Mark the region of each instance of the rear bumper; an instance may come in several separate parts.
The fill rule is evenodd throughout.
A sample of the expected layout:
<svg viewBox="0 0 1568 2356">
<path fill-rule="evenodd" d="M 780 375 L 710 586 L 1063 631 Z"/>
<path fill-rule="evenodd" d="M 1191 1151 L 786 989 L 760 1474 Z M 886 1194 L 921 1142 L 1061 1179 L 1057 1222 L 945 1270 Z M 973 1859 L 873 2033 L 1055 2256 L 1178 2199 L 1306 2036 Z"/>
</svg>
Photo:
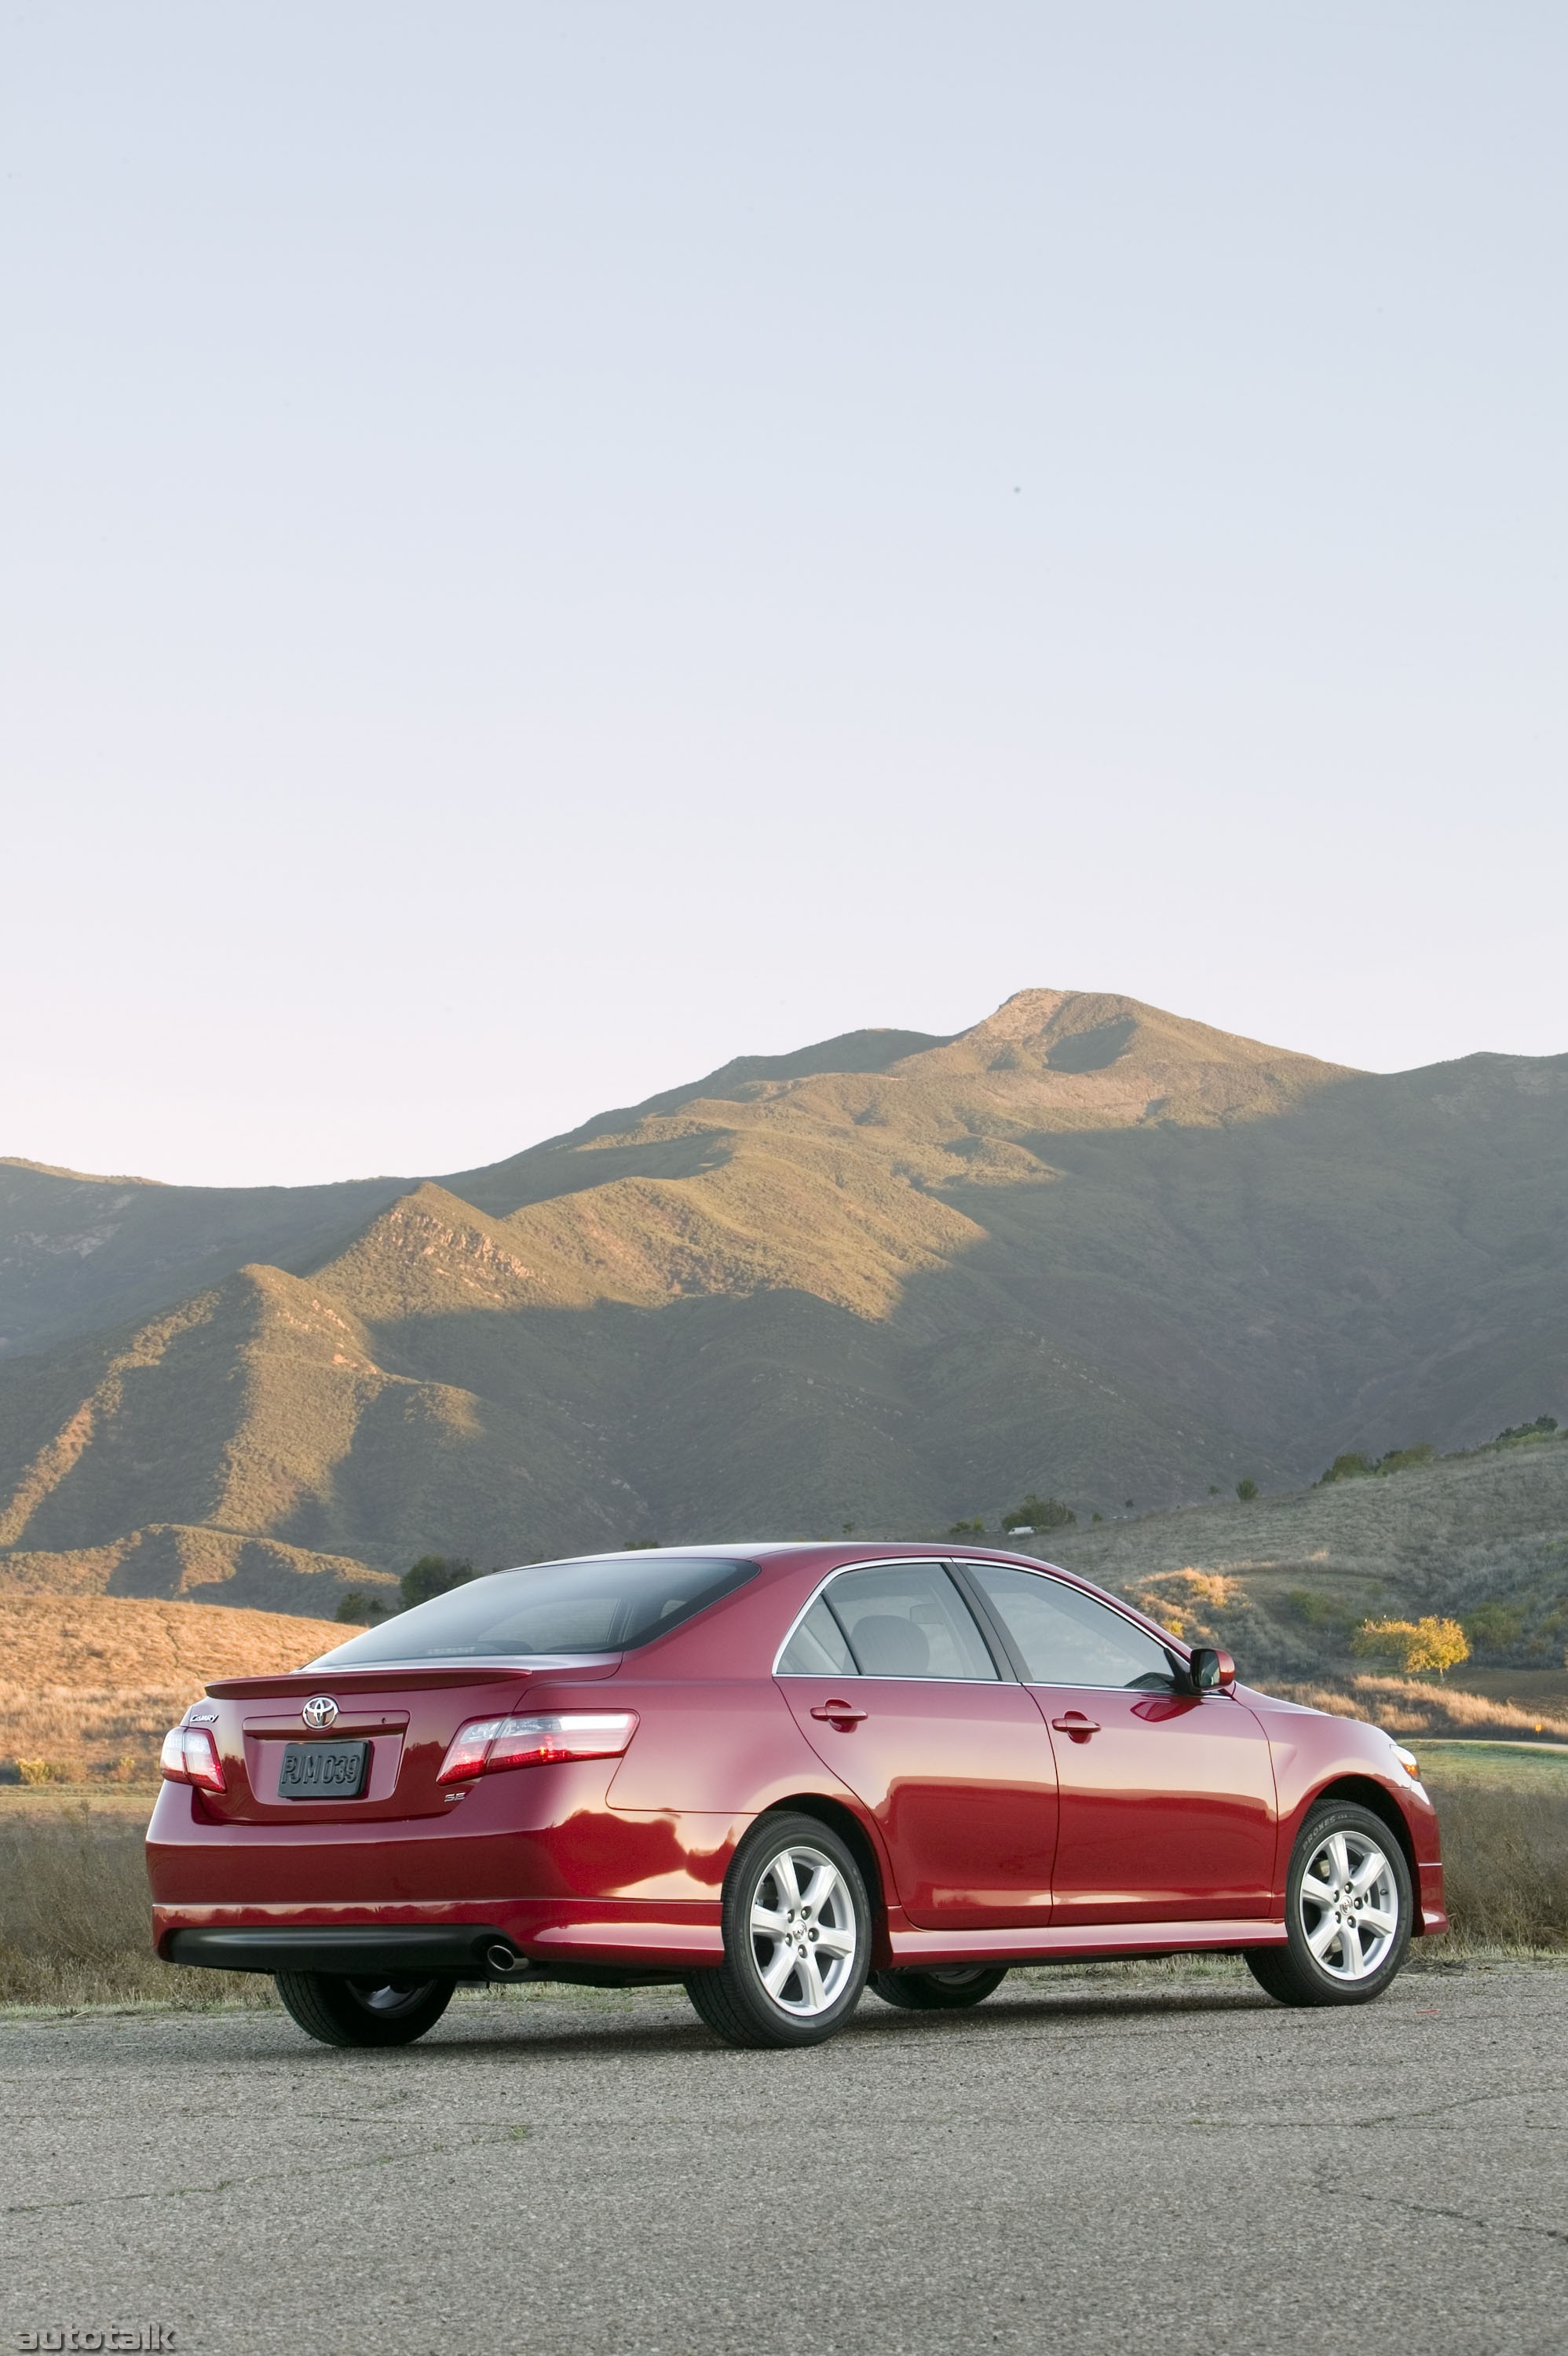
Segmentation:
<svg viewBox="0 0 1568 2356">
<path fill-rule="evenodd" d="M 359 1976 L 379 1963 L 394 1972 L 427 1967 L 495 1979 L 575 1976 L 582 1970 L 610 1969 L 667 1977 L 720 1963 L 723 1953 L 720 1907 L 578 1901 L 510 1901 L 481 1906 L 384 1904 L 154 1905 L 153 1926 L 155 1952 L 166 1962 L 247 1971 L 325 1970 Z M 488 1950 L 504 1945 L 517 1960 L 509 1969 L 495 1968 Z"/>
<path fill-rule="evenodd" d="M 415 1972 L 475 1974 L 500 1978 L 517 1976 L 517 1951 L 500 1930 L 489 1925 L 379 1927 L 203 1928 L 175 1930 L 163 1944 L 164 1960 L 175 1965 L 253 1973 L 320 1972 L 353 1976 Z M 516 1960 L 497 1968 L 502 1953 Z"/>
</svg>

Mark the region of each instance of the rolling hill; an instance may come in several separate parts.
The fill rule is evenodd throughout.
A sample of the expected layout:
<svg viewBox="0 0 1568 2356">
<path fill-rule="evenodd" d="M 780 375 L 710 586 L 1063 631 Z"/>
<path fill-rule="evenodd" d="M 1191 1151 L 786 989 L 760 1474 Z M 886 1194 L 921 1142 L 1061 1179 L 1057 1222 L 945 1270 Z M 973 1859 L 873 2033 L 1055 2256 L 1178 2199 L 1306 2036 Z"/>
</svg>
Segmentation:
<svg viewBox="0 0 1568 2356">
<path fill-rule="evenodd" d="M 209 1609 L 187 1601 L 143 1601 L 95 1594 L 61 1599 L 46 1596 L 0 1597 L 0 1781 L 14 1780 L 18 1761 L 45 1762 L 54 1775 L 77 1782 L 90 1776 L 137 1784 L 155 1779 L 162 1736 L 214 1676 L 269 1674 L 299 1665 L 342 1639 L 342 1627 L 265 1611 Z"/>
<path fill-rule="evenodd" d="M 1101 1526 L 1064 1530 L 1035 1542 L 1057 1561 L 1131 1599 L 1179 1635 L 1228 1647 L 1252 1681 L 1306 1698 L 1323 1688 L 1360 1694 L 1367 1715 L 1414 1728 L 1489 1723 L 1496 1732 L 1568 1734 L 1568 1433 L 1493 1444 L 1382 1477 L 1348 1479 L 1243 1503 L 1229 1498 Z M 1434 1613 L 1467 1623 L 1474 1640 L 1473 1658 L 1437 1685 L 1385 1676 L 1353 1651 L 1353 1632 L 1365 1619 L 1417 1619 Z"/>
<path fill-rule="evenodd" d="M 846 1523 L 911 1536 L 1050 1490 L 1088 1515 L 1179 1505 L 1249 1474 L 1268 1489 L 1299 1485 L 1341 1448 L 1467 1444 L 1564 1401 L 1568 1341 L 1568 1059 L 1483 1055 L 1402 1076 L 1359 1075 L 1113 997 L 1029 990 L 956 1037 L 864 1031 L 779 1058 L 749 1058 L 485 1169 L 421 1180 L 228 1195 L 5 1166 L 10 1225 L 0 1248 L 0 1589 L 195 1597 L 319 1614 L 347 1583 L 389 1578 L 427 1547 L 489 1564 L 649 1537 L 835 1532 Z"/>
</svg>

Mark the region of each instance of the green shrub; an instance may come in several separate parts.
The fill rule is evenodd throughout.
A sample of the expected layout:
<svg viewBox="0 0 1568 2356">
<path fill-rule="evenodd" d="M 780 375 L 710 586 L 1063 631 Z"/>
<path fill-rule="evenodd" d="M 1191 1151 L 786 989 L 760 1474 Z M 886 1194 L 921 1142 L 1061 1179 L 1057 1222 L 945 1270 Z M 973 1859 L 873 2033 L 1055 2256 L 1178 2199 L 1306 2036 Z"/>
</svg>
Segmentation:
<svg viewBox="0 0 1568 2356">
<path fill-rule="evenodd" d="M 1350 1479 L 1371 1476 L 1375 1469 L 1373 1462 L 1359 1451 L 1347 1451 L 1339 1455 L 1321 1477 L 1320 1485 Z"/>
<path fill-rule="evenodd" d="M 1375 1469 L 1380 1475 L 1392 1473 L 1409 1469 L 1415 1469 L 1432 1462 L 1436 1451 L 1432 1443 L 1419 1443 L 1410 1448 L 1391 1451 L 1380 1459 Z"/>
<path fill-rule="evenodd" d="M 1461 1625 L 1472 1646 L 1485 1651 L 1506 1651 L 1519 1643 L 1522 1634 L 1525 1616 L 1521 1607 L 1497 1602 L 1481 1605 L 1465 1618 Z"/>
<path fill-rule="evenodd" d="M 1550 1437 L 1557 1432 L 1559 1428 L 1556 1418 L 1543 1413 L 1531 1423 L 1508 1428 L 1499 1434 L 1493 1445 L 1531 1441 Z"/>
<path fill-rule="evenodd" d="M 1259 1494 L 1257 1482 L 1249 1476 L 1245 1476 L 1236 1483 L 1236 1494 L 1243 1503 L 1253 1501 Z"/>
<path fill-rule="evenodd" d="M 955 1537 L 985 1537 L 985 1526 L 982 1518 L 976 1517 L 971 1520 L 958 1520 L 951 1527 L 947 1535 Z"/>
<path fill-rule="evenodd" d="M 1041 1498 L 1030 1492 L 1019 1505 L 1002 1516 L 1002 1529 L 1006 1534 L 1023 1527 L 1040 1532 L 1076 1525 L 1076 1513 L 1054 1497 Z"/>
<path fill-rule="evenodd" d="M 368 1625 L 393 1614 L 396 1607 L 379 1594 L 368 1593 L 360 1589 L 349 1588 L 340 1600 L 334 1615 L 336 1622 L 357 1625 Z"/>
<path fill-rule="evenodd" d="M 1321 1477 L 1320 1485 L 1346 1480 L 1388 1474 L 1429 1464 L 1435 1460 L 1436 1452 L 1432 1443 L 1419 1443 L 1409 1448 L 1392 1451 L 1378 1459 L 1371 1459 L 1360 1451 L 1346 1451 L 1339 1455 Z"/>
<path fill-rule="evenodd" d="M 1293 1613 L 1307 1626 L 1317 1629 L 1347 1629 L 1353 1623 L 1349 1615 L 1330 1599 L 1309 1590 L 1297 1590 L 1291 1592 L 1287 1600 Z"/>
<path fill-rule="evenodd" d="M 400 1587 L 403 1606 L 411 1607 L 430 1600 L 472 1580 L 476 1575 L 474 1565 L 466 1559 L 427 1554 L 420 1558 L 401 1578 Z"/>
</svg>

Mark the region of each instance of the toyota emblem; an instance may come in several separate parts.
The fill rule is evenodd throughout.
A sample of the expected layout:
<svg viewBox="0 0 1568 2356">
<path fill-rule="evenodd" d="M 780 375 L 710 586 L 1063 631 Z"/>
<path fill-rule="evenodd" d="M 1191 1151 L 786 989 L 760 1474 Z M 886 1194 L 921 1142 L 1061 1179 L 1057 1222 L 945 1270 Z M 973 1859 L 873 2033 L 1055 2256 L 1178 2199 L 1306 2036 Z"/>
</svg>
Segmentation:
<svg viewBox="0 0 1568 2356">
<path fill-rule="evenodd" d="M 338 1705 L 331 1696 L 315 1696 L 307 1700 L 303 1707 L 301 1714 L 305 1723 L 314 1730 L 320 1730 L 331 1726 L 338 1717 Z"/>
</svg>

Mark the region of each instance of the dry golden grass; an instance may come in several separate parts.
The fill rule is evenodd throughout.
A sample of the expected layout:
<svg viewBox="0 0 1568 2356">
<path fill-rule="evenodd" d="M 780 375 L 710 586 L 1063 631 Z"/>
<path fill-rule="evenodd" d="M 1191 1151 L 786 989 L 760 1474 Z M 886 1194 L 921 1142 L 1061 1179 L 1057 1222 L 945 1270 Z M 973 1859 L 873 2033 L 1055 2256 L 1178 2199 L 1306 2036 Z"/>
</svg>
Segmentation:
<svg viewBox="0 0 1568 2356">
<path fill-rule="evenodd" d="M 1333 1714 L 1370 1719 L 1393 1733 L 1529 1739 L 1533 1736 L 1568 1743 L 1568 1713 L 1497 1699 L 1450 1686 L 1405 1678 L 1362 1676 L 1350 1678 L 1345 1689 L 1313 1684 L 1272 1684 L 1270 1689 L 1285 1698 Z"/>
<path fill-rule="evenodd" d="M 1456 1781 L 1446 1787 L 1435 1773 L 1432 1782 L 1442 1829 L 1447 1900 L 1456 1944 L 1568 1948 L 1568 1796 L 1481 1781 Z"/>
<path fill-rule="evenodd" d="M 0 1767 L 8 1762 L 41 1763 L 67 1781 L 101 1775 L 124 1782 L 153 1772 L 163 1734 L 214 1676 L 271 1673 L 297 1667 L 343 1639 L 345 1630 L 334 1622 L 228 1607 L 116 1598 L 34 1596 L 0 1602 Z"/>
<path fill-rule="evenodd" d="M 161 1964 L 152 1952 L 142 1826 L 119 1819 L 96 1817 L 83 1809 L 54 1822 L 40 1818 L 0 1824 L 0 2003 L 57 2005 L 149 2000 L 195 2007 L 221 2000 L 252 2003 L 272 2000 L 272 1981 L 251 1976 L 176 1969 Z"/>
</svg>

